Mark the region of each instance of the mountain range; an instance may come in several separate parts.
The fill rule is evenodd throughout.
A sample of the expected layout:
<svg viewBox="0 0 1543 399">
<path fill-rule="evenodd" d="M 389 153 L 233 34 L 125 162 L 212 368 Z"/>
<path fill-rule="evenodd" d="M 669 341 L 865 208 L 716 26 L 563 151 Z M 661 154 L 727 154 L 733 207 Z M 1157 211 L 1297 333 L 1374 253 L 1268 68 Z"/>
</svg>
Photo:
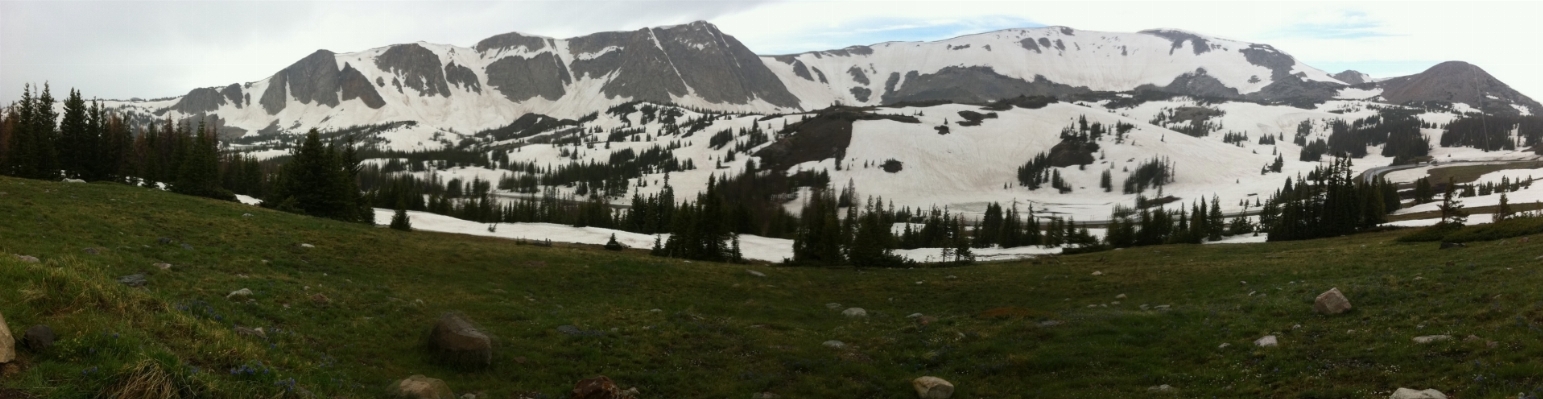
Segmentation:
<svg viewBox="0 0 1543 399">
<path fill-rule="evenodd" d="M 1249 43 L 1168 28 L 1129 33 L 1085 31 L 1064 27 L 1001 30 L 929 42 L 891 42 L 785 55 L 759 55 L 712 24 L 700 21 L 681 25 L 599 33 L 564 39 L 517 33 L 496 34 L 469 47 L 419 42 L 393 45 L 349 53 L 319 50 L 270 76 L 256 81 L 192 89 L 184 96 L 156 101 L 116 102 L 117 106 L 165 117 L 216 116 L 227 136 L 340 128 L 386 122 L 414 121 L 418 130 L 465 133 L 504 126 L 528 113 L 573 118 L 631 101 L 674 104 L 706 110 L 765 114 L 809 111 L 837 104 L 866 106 L 934 102 L 982 103 L 1022 95 L 1063 96 L 1103 92 L 1157 91 L 1212 99 L 1309 106 L 1334 98 L 1346 88 L 1380 91 L 1374 99 L 1399 104 L 1432 101 L 1464 103 L 1496 113 L 1530 113 L 1541 105 L 1472 65 L 1460 62 L 1445 62 L 1419 74 L 1379 80 L 1353 70 L 1331 74 L 1304 64 L 1268 44 Z"/>
</svg>

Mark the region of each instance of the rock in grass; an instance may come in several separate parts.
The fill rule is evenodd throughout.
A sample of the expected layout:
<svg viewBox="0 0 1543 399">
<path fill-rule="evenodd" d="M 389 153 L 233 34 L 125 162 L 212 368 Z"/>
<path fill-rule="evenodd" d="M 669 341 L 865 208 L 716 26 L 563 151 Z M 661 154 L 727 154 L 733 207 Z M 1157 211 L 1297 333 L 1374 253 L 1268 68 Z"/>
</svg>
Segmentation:
<svg viewBox="0 0 1543 399">
<path fill-rule="evenodd" d="M 460 315 L 452 313 L 446 313 L 436 322 L 429 339 L 429 346 L 438 361 L 459 367 L 473 369 L 485 368 L 491 365 L 492 343 L 490 338 L 473 325 L 471 321 Z"/>
<path fill-rule="evenodd" d="M 24 345 L 33 352 L 43 352 L 52 346 L 56 339 L 54 331 L 48 325 L 37 325 L 28 328 L 22 340 Z"/>
<path fill-rule="evenodd" d="M 1347 298 L 1335 287 L 1317 296 L 1314 303 L 1314 310 L 1318 313 L 1325 315 L 1333 315 L 1342 313 L 1351 309 L 1351 305 Z"/>
<path fill-rule="evenodd" d="M 867 315 L 865 310 L 861 308 L 854 307 L 846 309 L 842 313 L 843 315 L 849 317 L 866 317 Z"/>
<path fill-rule="evenodd" d="M 146 285 L 147 282 L 145 274 L 134 274 L 132 275 L 124 276 L 119 278 L 118 282 L 130 287 L 140 287 Z"/>
<path fill-rule="evenodd" d="M 168 263 L 156 263 L 153 265 L 161 270 L 168 270 L 172 268 L 172 265 Z"/>
<path fill-rule="evenodd" d="M 1278 346 L 1278 341 L 1276 336 L 1272 335 L 1268 335 L 1259 339 L 1254 342 L 1256 346 L 1263 347 L 1273 347 Z"/>
<path fill-rule="evenodd" d="M 919 398 L 924 399 L 946 399 L 951 397 L 954 391 L 954 385 L 947 381 L 937 377 L 929 376 L 915 378 L 912 382 L 913 387 L 916 391 Z"/>
<path fill-rule="evenodd" d="M 1449 335 L 1432 335 L 1428 336 L 1422 336 L 1414 337 L 1413 340 L 1415 343 L 1424 344 L 1440 341 L 1450 340 L 1453 338 Z"/>
<path fill-rule="evenodd" d="M 413 375 L 392 385 L 387 394 L 393 398 L 416 399 L 455 399 L 455 396 L 446 383 L 439 379 L 427 377 L 423 375 Z"/>
<path fill-rule="evenodd" d="M 1390 399 L 1447 399 L 1448 397 L 1443 393 L 1434 389 L 1418 390 L 1400 387 L 1390 397 Z"/>
<path fill-rule="evenodd" d="M 1175 391 L 1175 388 L 1171 386 L 1166 384 L 1161 384 L 1163 385 L 1149 387 L 1147 391 L 1151 392 L 1166 393 Z"/>
<path fill-rule="evenodd" d="M 828 309 L 833 310 L 839 310 L 843 307 L 842 306 L 841 304 L 832 302 L 833 303 L 828 303 L 825 305 Z"/>
<path fill-rule="evenodd" d="M 632 398 L 635 394 L 634 390 L 623 391 L 610 379 L 602 374 L 596 377 L 579 381 L 571 392 L 570 399 L 615 399 Z"/>
<path fill-rule="evenodd" d="M 237 299 L 250 297 L 254 294 L 249 288 L 243 288 L 232 292 L 227 295 L 227 299 Z"/>
<path fill-rule="evenodd" d="M 266 339 L 266 335 L 264 330 L 261 327 L 257 328 L 249 328 L 236 326 L 234 330 L 238 335 L 245 336 L 250 336 L 259 338 Z"/>
<path fill-rule="evenodd" d="M 752 394 L 751 399 L 780 399 L 780 396 L 770 392 L 762 392 L 758 393 Z"/>
<path fill-rule="evenodd" d="M 300 247 L 306 249 L 314 249 L 315 247 L 314 245 L 307 243 L 303 243 L 299 244 Z"/>
<path fill-rule="evenodd" d="M 24 263 L 40 263 L 39 258 L 33 256 L 23 255 L 16 255 L 16 258 L 20 261 Z"/>
<path fill-rule="evenodd" d="M 839 349 L 844 348 L 845 344 L 841 341 L 835 340 L 829 340 L 822 343 L 822 345 L 827 347 Z"/>
<path fill-rule="evenodd" d="M 750 274 L 757 277 L 766 277 L 766 274 L 763 273 L 755 270 L 751 270 L 747 269 L 746 271 Z"/>
<path fill-rule="evenodd" d="M 0 315 L 0 363 L 8 363 L 14 360 L 16 356 L 15 340 L 4 319 L 3 315 Z"/>
</svg>

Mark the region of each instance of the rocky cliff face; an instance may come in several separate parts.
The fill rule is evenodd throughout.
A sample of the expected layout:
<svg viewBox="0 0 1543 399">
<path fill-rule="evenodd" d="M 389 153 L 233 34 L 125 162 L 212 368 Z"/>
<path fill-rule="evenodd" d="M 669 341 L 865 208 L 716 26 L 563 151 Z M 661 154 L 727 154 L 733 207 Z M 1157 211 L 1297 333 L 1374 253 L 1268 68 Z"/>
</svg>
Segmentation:
<svg viewBox="0 0 1543 399">
<path fill-rule="evenodd" d="M 1421 74 L 1371 84 L 1370 77 L 1351 70 L 1332 75 L 1303 64 L 1269 45 L 1236 41 L 1176 30 L 1151 30 L 1134 33 L 1081 31 L 1065 27 L 1002 30 L 932 42 L 894 42 L 788 55 L 760 56 L 709 22 L 595 34 L 563 39 L 513 33 L 495 35 L 468 47 L 423 43 L 400 44 L 352 53 L 319 50 L 261 81 L 195 89 L 172 104 L 156 105 L 155 115 L 215 115 L 230 125 L 254 132 L 297 131 L 412 121 L 420 131 L 465 133 L 504 126 L 524 114 L 533 113 L 572 119 L 632 100 L 732 111 L 779 113 L 822 108 L 833 104 L 872 105 L 942 101 L 981 103 L 1022 96 L 1066 97 L 1099 92 L 1158 91 L 1206 98 L 1306 106 L 1334 98 L 1349 85 L 1378 85 L 1389 102 L 1432 101 L 1462 102 L 1498 111 L 1515 112 L 1514 104 L 1537 111 L 1543 108 L 1472 65 L 1456 62 L 1439 65 Z"/>
</svg>

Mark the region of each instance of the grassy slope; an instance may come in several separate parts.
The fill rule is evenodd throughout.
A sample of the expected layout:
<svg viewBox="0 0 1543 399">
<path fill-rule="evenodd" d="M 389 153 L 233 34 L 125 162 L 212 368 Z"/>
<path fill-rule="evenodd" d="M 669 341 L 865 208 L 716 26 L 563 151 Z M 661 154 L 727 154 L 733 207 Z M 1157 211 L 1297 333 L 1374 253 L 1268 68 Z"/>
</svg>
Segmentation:
<svg viewBox="0 0 1543 399">
<path fill-rule="evenodd" d="M 525 390 L 560 398 L 579 379 L 603 373 L 651 398 L 740 397 L 767 390 L 786 397 L 915 397 L 907 381 L 921 375 L 937 375 L 958 384 L 957 397 L 1130 397 L 1158 384 L 1174 385 L 1184 397 L 1371 397 L 1402 387 L 1436 388 L 1460 398 L 1514 397 L 1518 392 L 1543 393 L 1543 261 L 1543 240 L 1476 243 L 1466 249 L 1438 251 L 1435 244 L 1393 244 L 1402 231 L 1280 244 L 1153 247 L 1026 262 L 932 269 L 866 271 L 752 266 L 769 277 L 752 277 L 743 266 L 677 261 L 579 248 L 518 246 L 503 240 L 358 226 L 112 184 L 65 184 L 0 178 L 0 252 L 38 256 L 41 266 L 0 256 L 0 309 L 16 332 L 31 324 L 48 323 L 61 334 L 61 343 L 46 354 L 23 353 L 24 373 L 0 381 L 0 388 L 16 388 L 44 397 L 82 397 L 121 387 L 127 369 L 154 362 L 180 386 L 209 388 L 202 396 L 282 396 L 290 383 L 322 396 L 373 397 L 393 380 L 419 373 L 444 379 L 458 392 L 484 392 L 500 399 Z M 434 317 L 447 311 L 463 312 L 497 338 L 494 368 L 466 374 L 431 363 L 421 346 Z M 1345 315 L 1326 317 L 1311 313 L 1312 298 L 1332 286 L 1342 289 L 1357 308 Z M 1499 344 L 1489 349 L 1482 342 L 1410 343 L 1410 337 L 1431 334 L 1476 335 Z M 852 320 L 824 307 L 829 301 L 867 309 L 870 317 Z M 125 288 L 111 280 L 135 272 L 150 276 L 144 289 Z M 605 333 L 597 337 L 569 337 L 554 329 L 569 324 Z M 1249 342 L 1270 332 L 1280 334 L 1281 347 L 1257 350 Z M 233 325 L 267 328 L 267 340 L 233 334 Z M 244 287 L 256 291 L 253 304 L 226 300 L 225 294 Z M 915 311 L 940 318 L 929 325 L 905 317 Z M 157 243 L 161 236 L 188 243 L 192 249 Z M 334 304 L 314 305 L 307 297 L 324 293 Z M 1141 311 L 1140 305 L 1172 305 L 1172 311 Z M 847 342 L 845 350 L 820 345 L 831 339 Z M 106 247 L 101 255 L 87 255 L 85 247 Z M 175 265 L 169 272 L 151 266 L 159 261 Z M 245 364 L 258 373 L 231 373 Z"/>
</svg>

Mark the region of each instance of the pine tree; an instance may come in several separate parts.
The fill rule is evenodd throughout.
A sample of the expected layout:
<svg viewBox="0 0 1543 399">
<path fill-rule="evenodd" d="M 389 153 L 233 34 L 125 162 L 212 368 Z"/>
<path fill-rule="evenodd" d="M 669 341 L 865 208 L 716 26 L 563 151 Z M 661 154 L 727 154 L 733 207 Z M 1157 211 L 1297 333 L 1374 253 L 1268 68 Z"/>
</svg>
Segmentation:
<svg viewBox="0 0 1543 399">
<path fill-rule="evenodd" d="M 59 165 L 64 171 L 65 178 L 79 178 L 85 175 L 85 162 L 96 157 L 89 147 L 88 139 L 90 127 L 88 125 L 88 109 L 78 90 L 71 89 L 63 104 L 64 113 L 59 126 L 59 139 L 54 143 L 59 159 Z"/>
<path fill-rule="evenodd" d="M 1443 201 L 1439 208 L 1441 212 L 1441 224 L 1448 224 L 1460 226 L 1465 225 L 1468 214 L 1464 209 L 1462 201 L 1456 199 L 1456 185 L 1454 179 L 1450 177 L 1443 197 Z"/>
<path fill-rule="evenodd" d="M 317 131 L 312 129 L 301 144 L 292 151 L 292 159 L 280 169 L 274 189 L 263 205 L 287 211 L 351 222 L 373 223 L 373 218 L 365 219 L 362 211 L 368 204 L 360 204 L 357 181 L 351 179 L 358 171 L 346 165 L 347 158 L 333 146 L 323 144 Z"/>
<path fill-rule="evenodd" d="M 186 151 L 177 173 L 177 178 L 171 186 L 171 191 L 183 194 L 233 201 L 237 200 L 235 195 L 219 185 L 219 172 L 217 142 L 213 134 L 207 130 L 206 125 L 200 122 L 197 132 Z"/>
<path fill-rule="evenodd" d="M 389 227 L 392 229 L 404 231 L 411 231 L 412 229 L 410 219 L 406 212 L 405 200 L 399 200 L 393 217 L 391 220 Z"/>
<path fill-rule="evenodd" d="M 1514 211 L 1511 207 L 1506 193 L 1502 193 L 1499 201 L 1498 208 L 1493 217 L 1493 222 L 1498 223 L 1511 218 Z"/>
</svg>

